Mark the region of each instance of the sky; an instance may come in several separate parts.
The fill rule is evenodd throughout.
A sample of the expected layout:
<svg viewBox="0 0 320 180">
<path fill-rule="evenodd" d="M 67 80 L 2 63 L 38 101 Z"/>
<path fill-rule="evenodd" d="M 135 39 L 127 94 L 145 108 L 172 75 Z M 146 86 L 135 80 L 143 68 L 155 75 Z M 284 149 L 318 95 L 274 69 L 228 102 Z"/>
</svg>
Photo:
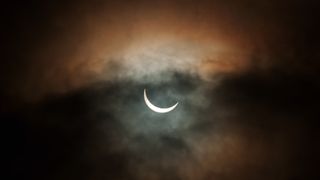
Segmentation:
<svg viewBox="0 0 320 180">
<path fill-rule="evenodd" d="M 3 47 L 0 69 L 0 109 L 3 156 L 7 171 L 4 175 L 10 179 L 60 179 L 99 180 L 105 179 L 122 180 L 208 180 L 277 179 L 281 180 L 318 179 L 317 167 L 319 156 L 319 100 L 320 80 L 319 25 L 318 20 L 320 7 L 316 1 L 243 0 L 229 1 L 156 0 L 152 1 L 140 0 L 126 1 L 96 0 L 36 1 L 8 2 L 3 4 L 1 14 L 2 21 L 1 40 Z M 143 101 L 143 90 L 146 89 L 151 102 L 161 107 L 167 107 L 179 102 L 178 106 L 171 112 L 163 114 L 152 112 Z"/>
</svg>

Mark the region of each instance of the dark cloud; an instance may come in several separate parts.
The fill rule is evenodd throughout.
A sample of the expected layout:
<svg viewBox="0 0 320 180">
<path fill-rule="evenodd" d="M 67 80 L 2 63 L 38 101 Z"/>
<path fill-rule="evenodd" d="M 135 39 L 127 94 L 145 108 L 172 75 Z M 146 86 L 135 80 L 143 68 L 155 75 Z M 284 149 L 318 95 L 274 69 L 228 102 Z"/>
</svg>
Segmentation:
<svg viewBox="0 0 320 180">
<path fill-rule="evenodd" d="M 172 80 L 162 84 L 143 84 L 133 81 L 100 82 L 62 96 L 48 98 L 45 102 L 36 104 L 17 114 L 7 115 L 4 119 L 3 131 L 8 143 L 3 146 L 9 150 L 6 154 L 11 164 L 11 174 L 20 178 L 45 179 L 180 179 L 298 179 L 316 176 L 316 168 L 317 139 L 319 135 L 316 127 L 319 115 L 317 111 L 319 84 L 302 76 L 287 76 L 275 73 L 266 77 L 250 73 L 239 76 L 225 76 L 216 87 L 193 76 L 174 73 Z M 145 106 L 141 94 L 146 86 L 151 90 L 150 97 L 161 96 L 164 100 L 179 91 L 181 97 L 179 107 L 169 114 L 161 115 L 151 112 Z M 204 108 L 193 101 L 204 95 L 207 102 Z M 202 93 L 197 92 L 204 87 L 206 87 Z"/>
</svg>

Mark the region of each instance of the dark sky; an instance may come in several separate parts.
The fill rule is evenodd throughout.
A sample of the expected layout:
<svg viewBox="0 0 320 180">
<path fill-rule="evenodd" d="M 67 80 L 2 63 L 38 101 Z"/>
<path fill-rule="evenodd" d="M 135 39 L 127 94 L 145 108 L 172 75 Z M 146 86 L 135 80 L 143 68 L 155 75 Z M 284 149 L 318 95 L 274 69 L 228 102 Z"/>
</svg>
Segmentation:
<svg viewBox="0 0 320 180">
<path fill-rule="evenodd" d="M 2 179 L 31 179 L 62 180 L 67 179 L 90 180 L 234 180 L 268 180 L 273 179 L 286 180 L 319 179 L 319 108 L 320 76 L 319 14 L 320 6 L 316 1 L 275 1 L 271 0 L 201 1 L 182 0 L 164 1 L 97 1 L 32 1 L 8 2 L 1 5 L 1 40 L 3 48 L 0 69 L 0 109 L 3 157 L 6 169 Z M 179 102 L 177 108 L 167 114 L 158 114 L 147 108 L 143 100 L 143 91 L 146 87 L 151 102 L 163 107 Z"/>
</svg>

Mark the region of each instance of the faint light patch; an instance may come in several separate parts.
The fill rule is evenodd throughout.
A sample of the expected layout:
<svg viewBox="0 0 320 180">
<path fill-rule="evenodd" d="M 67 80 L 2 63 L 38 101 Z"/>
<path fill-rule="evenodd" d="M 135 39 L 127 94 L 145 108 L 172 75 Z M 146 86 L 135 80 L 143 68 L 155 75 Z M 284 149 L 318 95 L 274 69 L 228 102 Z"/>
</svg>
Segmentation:
<svg viewBox="0 0 320 180">
<path fill-rule="evenodd" d="M 143 81 L 147 82 L 160 81 L 158 82 L 170 80 L 165 76 L 158 76 L 160 77 L 153 76 L 151 77 L 152 74 L 164 74 L 169 71 L 173 71 L 193 74 L 198 73 L 197 64 L 202 57 L 205 51 L 207 51 L 208 47 L 204 47 L 198 44 L 195 44 L 191 42 L 171 40 L 153 40 L 148 41 L 143 41 L 139 43 L 135 43 L 124 52 L 122 58 L 126 76 L 141 80 L 139 79 L 143 78 Z"/>
</svg>

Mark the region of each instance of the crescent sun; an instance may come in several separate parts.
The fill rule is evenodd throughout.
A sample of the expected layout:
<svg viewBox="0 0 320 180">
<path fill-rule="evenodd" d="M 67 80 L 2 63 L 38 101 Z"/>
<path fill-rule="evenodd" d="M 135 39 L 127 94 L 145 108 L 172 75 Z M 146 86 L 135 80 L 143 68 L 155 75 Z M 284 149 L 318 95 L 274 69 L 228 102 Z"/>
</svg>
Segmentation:
<svg viewBox="0 0 320 180">
<path fill-rule="evenodd" d="M 149 108 L 155 112 L 160 113 L 167 113 L 173 110 L 178 104 L 178 102 L 174 105 L 170 107 L 166 108 L 161 108 L 154 105 L 150 102 L 146 94 L 146 89 L 144 89 L 144 100 L 146 104 Z"/>
</svg>

